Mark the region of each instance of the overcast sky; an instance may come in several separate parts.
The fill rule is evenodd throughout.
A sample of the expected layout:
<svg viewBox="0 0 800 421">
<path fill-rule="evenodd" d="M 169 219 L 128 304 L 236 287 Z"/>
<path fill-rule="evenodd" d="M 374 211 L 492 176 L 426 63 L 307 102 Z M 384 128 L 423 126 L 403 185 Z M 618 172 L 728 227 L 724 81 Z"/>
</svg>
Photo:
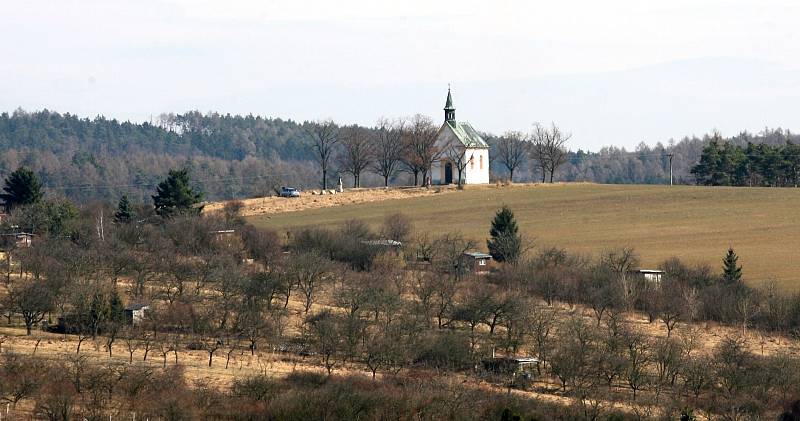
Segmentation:
<svg viewBox="0 0 800 421">
<path fill-rule="evenodd" d="M 574 135 L 571 146 L 594 150 L 609 144 L 631 148 L 643 140 L 649 144 L 717 129 L 728 135 L 747 130 L 756 132 L 767 126 L 800 130 L 800 33 L 797 29 L 800 2 L 771 0 L 731 1 L 716 0 L 626 1 L 452 1 L 408 0 L 391 2 L 367 1 L 101 0 L 9 0 L 0 3 L 0 111 L 47 109 L 87 116 L 99 115 L 141 121 L 161 113 L 193 110 L 256 114 L 298 120 L 329 118 L 345 123 L 373 124 L 380 116 L 393 117 L 422 113 L 440 120 L 448 83 L 452 84 L 457 116 L 483 131 L 528 130 L 533 122 L 554 122 Z"/>
</svg>

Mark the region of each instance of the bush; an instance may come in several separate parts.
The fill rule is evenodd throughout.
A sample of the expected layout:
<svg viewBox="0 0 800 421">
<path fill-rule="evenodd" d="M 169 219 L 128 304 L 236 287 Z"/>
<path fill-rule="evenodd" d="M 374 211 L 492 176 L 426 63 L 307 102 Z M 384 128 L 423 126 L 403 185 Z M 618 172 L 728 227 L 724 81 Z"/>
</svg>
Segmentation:
<svg viewBox="0 0 800 421">
<path fill-rule="evenodd" d="M 425 367 L 452 370 L 460 370 L 467 369 L 471 366 L 470 349 L 470 344 L 469 339 L 465 332 L 449 331 L 443 331 L 439 332 L 433 332 L 423 337 L 419 343 L 415 345 L 416 353 L 414 359 L 414 363 Z"/>
</svg>

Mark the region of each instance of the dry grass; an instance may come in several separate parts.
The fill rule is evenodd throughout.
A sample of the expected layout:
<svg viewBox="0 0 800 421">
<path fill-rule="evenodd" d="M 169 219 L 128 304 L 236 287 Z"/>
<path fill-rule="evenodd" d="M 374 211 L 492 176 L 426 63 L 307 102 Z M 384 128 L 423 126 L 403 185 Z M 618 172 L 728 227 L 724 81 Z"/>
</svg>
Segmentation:
<svg viewBox="0 0 800 421">
<path fill-rule="evenodd" d="M 477 241 L 483 247 L 493 213 L 505 203 L 514 211 L 522 232 L 535 240 L 537 245 L 563 247 L 574 253 L 597 254 L 606 249 L 625 246 L 634 247 L 641 257 L 643 267 L 654 267 L 672 255 L 692 263 L 706 263 L 717 269 L 728 246 L 733 246 L 739 255 L 746 279 L 754 285 L 773 279 L 786 290 L 800 290 L 800 259 L 795 256 L 800 246 L 800 189 L 675 186 L 567 184 L 543 185 L 483 186 L 410 198 L 383 200 L 342 206 L 251 216 L 250 221 L 256 225 L 284 231 L 303 226 L 322 225 L 335 226 L 348 219 L 359 218 L 376 227 L 390 213 L 401 212 L 413 219 L 418 233 L 459 232 Z"/>
<path fill-rule="evenodd" d="M 267 215 L 278 213 L 282 213 L 347 205 L 395 199 L 425 196 L 434 194 L 436 190 L 417 187 L 419 188 L 393 188 L 389 189 L 375 188 L 349 189 L 341 193 L 320 195 L 315 195 L 310 192 L 303 192 L 301 197 L 295 198 L 267 197 L 244 199 L 239 201 L 244 205 L 240 213 L 244 216 Z M 213 202 L 205 205 L 204 212 L 209 213 L 221 211 L 227 202 Z"/>
</svg>

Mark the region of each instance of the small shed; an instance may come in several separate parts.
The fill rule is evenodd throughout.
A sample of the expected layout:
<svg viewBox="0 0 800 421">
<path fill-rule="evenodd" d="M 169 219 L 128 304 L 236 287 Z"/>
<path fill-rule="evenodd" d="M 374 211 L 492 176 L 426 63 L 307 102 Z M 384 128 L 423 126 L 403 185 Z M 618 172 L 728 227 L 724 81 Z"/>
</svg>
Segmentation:
<svg viewBox="0 0 800 421">
<path fill-rule="evenodd" d="M 144 319 L 146 314 L 149 309 L 149 305 L 137 303 L 127 305 L 124 310 L 124 315 L 126 324 L 135 326 L 141 323 Z"/>
<path fill-rule="evenodd" d="M 378 248 L 393 249 L 398 249 L 402 246 L 402 242 L 390 239 L 377 239 L 373 240 L 362 240 L 361 243 L 365 245 Z"/>
<path fill-rule="evenodd" d="M 0 247 L 5 250 L 16 248 L 26 248 L 31 246 L 33 239 L 35 234 L 23 232 L 16 233 L 0 234 L 2 237 L 2 244 Z"/>
<path fill-rule="evenodd" d="M 662 270 L 646 269 L 639 269 L 634 273 L 641 277 L 646 281 L 658 284 L 661 283 L 662 278 L 666 272 Z"/>
<path fill-rule="evenodd" d="M 488 273 L 492 267 L 492 256 L 489 254 L 481 252 L 465 252 L 462 256 L 464 269 L 470 272 L 476 274 Z"/>
<path fill-rule="evenodd" d="M 483 360 L 484 369 L 487 371 L 500 374 L 507 373 L 507 374 L 525 372 L 535 368 L 539 363 L 539 359 L 532 357 L 494 357 L 494 358 Z"/>
</svg>

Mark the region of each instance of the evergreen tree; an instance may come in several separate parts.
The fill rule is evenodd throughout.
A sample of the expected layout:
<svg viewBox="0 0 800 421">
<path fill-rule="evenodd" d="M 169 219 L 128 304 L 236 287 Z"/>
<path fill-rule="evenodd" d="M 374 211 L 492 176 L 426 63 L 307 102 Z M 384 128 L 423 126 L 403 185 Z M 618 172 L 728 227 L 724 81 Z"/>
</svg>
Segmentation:
<svg viewBox="0 0 800 421">
<path fill-rule="evenodd" d="M 115 222 L 122 224 L 126 224 L 132 221 L 134 216 L 132 207 L 127 194 L 123 194 L 118 203 L 118 208 L 115 213 L 114 218 Z"/>
<path fill-rule="evenodd" d="M 486 241 L 489 252 L 496 261 L 503 262 L 503 261 L 514 262 L 518 259 L 521 253 L 522 245 L 522 240 L 518 232 L 518 228 L 513 213 L 507 206 L 503 206 L 496 214 L 492 222 L 490 233 L 490 239 Z"/>
<path fill-rule="evenodd" d="M 742 274 L 742 270 L 741 266 L 737 266 L 738 257 L 731 246 L 727 252 L 726 256 L 723 260 L 723 278 L 724 282 L 728 284 L 732 284 L 737 283 L 741 281 Z"/>
<path fill-rule="evenodd" d="M 35 173 L 29 169 L 24 167 L 20 167 L 5 179 L 4 193 L 0 194 L 0 198 L 3 199 L 5 208 L 7 212 L 13 208 L 22 205 L 26 205 L 36 203 L 40 201 L 43 195 L 41 182 Z"/>
<path fill-rule="evenodd" d="M 113 323 L 120 324 L 123 320 L 125 307 L 118 292 L 115 287 L 111 292 L 108 303 L 107 309 L 108 313 L 106 318 L 108 322 Z"/>
<path fill-rule="evenodd" d="M 199 215 L 202 210 L 202 206 L 195 206 L 203 199 L 203 193 L 200 191 L 196 191 L 191 187 L 189 177 L 188 170 L 186 168 L 179 170 L 170 170 L 167 178 L 157 186 L 157 194 L 152 196 L 154 203 L 156 213 L 163 217 L 170 217 L 177 214 Z"/>
</svg>

